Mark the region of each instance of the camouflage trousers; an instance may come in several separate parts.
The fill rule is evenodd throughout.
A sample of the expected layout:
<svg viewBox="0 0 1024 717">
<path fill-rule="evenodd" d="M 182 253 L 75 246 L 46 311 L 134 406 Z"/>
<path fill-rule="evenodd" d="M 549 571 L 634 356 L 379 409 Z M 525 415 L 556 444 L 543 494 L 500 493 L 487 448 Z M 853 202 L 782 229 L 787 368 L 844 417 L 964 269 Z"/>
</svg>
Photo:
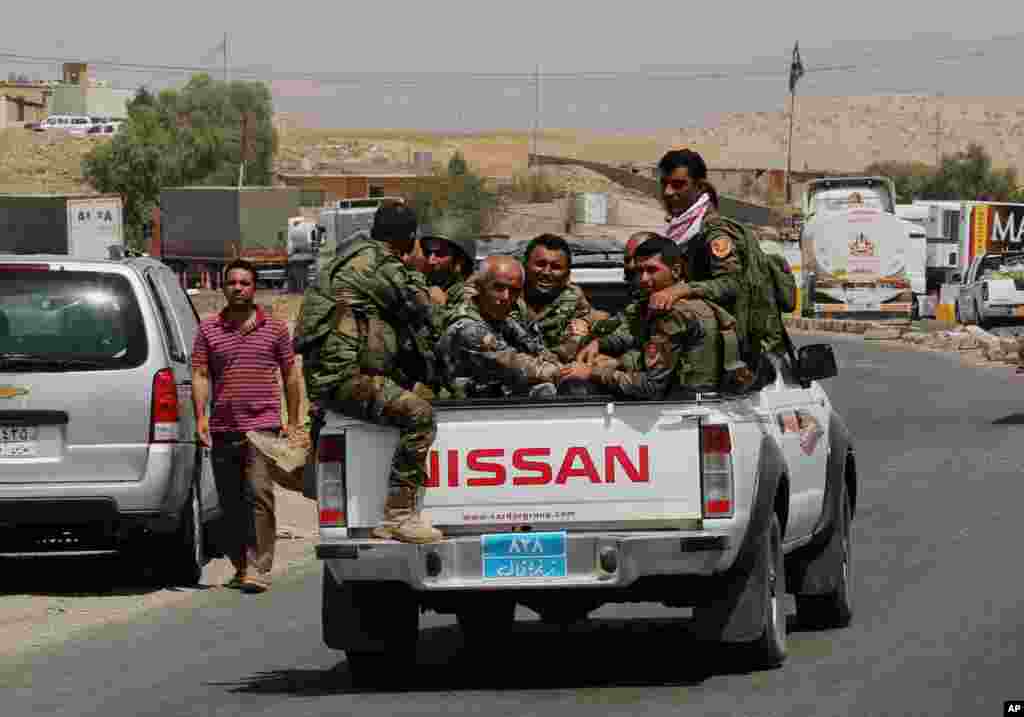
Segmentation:
<svg viewBox="0 0 1024 717">
<path fill-rule="evenodd" d="M 400 431 L 399 443 L 393 462 L 389 481 L 392 488 L 410 486 L 418 488 L 425 485 L 427 480 L 426 461 L 429 450 L 436 437 L 436 423 L 431 404 L 426 400 L 403 388 L 392 379 L 384 376 L 357 375 L 341 384 L 331 395 L 327 403 L 328 407 L 346 416 L 382 425 L 398 427 Z"/>
</svg>

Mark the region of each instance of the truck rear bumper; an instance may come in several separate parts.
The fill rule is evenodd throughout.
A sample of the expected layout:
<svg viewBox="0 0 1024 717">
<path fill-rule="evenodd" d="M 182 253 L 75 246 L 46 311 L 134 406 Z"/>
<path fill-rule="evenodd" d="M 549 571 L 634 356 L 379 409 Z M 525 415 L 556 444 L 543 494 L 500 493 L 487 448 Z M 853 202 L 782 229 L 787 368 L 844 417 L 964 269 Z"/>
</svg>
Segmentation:
<svg viewBox="0 0 1024 717">
<path fill-rule="evenodd" d="M 709 531 L 660 531 L 636 533 L 568 533 L 565 545 L 565 576 L 486 577 L 480 536 L 459 537 L 428 545 L 413 545 L 384 540 L 358 539 L 322 543 L 316 547 L 317 558 L 323 560 L 337 581 L 391 581 L 403 583 L 418 591 L 585 588 L 623 588 L 644 577 L 678 575 L 709 576 L 727 570 L 736 558 L 740 541 L 730 533 Z"/>
</svg>

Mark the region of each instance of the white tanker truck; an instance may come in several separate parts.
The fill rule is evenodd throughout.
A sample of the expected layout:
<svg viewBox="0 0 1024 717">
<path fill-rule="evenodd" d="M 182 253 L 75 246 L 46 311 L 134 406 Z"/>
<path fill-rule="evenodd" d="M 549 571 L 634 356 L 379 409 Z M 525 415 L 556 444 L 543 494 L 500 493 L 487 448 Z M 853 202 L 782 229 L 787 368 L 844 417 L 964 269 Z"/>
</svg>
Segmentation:
<svg viewBox="0 0 1024 717">
<path fill-rule="evenodd" d="M 916 317 L 918 304 L 915 295 L 924 293 L 925 234 L 920 227 L 897 216 L 895 212 L 895 188 L 892 180 L 884 177 L 842 177 L 813 180 L 803 194 L 804 224 L 801 235 L 803 274 L 804 316 L 814 318 L 908 320 Z"/>
</svg>

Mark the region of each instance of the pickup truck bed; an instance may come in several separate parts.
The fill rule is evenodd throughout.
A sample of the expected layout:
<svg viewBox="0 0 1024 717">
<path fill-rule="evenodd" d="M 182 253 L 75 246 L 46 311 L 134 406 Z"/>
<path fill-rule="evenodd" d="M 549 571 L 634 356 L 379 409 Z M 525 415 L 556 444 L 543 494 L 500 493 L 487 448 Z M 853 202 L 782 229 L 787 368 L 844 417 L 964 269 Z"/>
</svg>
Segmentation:
<svg viewBox="0 0 1024 717">
<path fill-rule="evenodd" d="M 525 605 L 549 622 L 572 622 L 607 602 L 656 602 L 675 607 L 694 607 L 698 630 L 713 640 L 747 643 L 756 662 L 778 664 L 785 656 L 785 620 L 780 601 L 784 592 L 796 593 L 802 617 L 836 627 L 849 621 L 849 525 L 857 493 L 851 438 L 817 382 L 796 380 L 786 358 L 773 363 L 774 380 L 747 397 L 703 396 L 688 402 L 642 402 L 588 399 L 526 403 L 473 401 L 436 403 L 438 434 L 429 460 L 430 484 L 425 493 L 424 512 L 446 537 L 435 545 L 408 545 L 368 537 L 383 510 L 388 469 L 397 441 L 397 431 L 330 414 L 319 438 L 316 480 L 321 519 L 317 556 L 325 562 L 323 612 L 325 644 L 347 651 L 352 669 L 370 677 L 377 662 L 414 654 L 417 616 L 422 609 L 456 614 L 469 642 L 512 626 L 515 604 Z"/>
</svg>

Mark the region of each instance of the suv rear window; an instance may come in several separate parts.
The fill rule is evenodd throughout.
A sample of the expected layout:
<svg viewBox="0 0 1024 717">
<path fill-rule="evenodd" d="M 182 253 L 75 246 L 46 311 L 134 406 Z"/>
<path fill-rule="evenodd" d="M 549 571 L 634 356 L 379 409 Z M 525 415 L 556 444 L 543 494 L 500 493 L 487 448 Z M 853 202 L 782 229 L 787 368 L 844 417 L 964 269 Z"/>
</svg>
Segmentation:
<svg viewBox="0 0 1024 717">
<path fill-rule="evenodd" d="M 5 268 L 0 286 L 0 371 L 23 370 L 106 370 L 136 367 L 145 361 L 148 348 L 142 313 L 128 278 L 116 274 L 80 271 L 41 271 L 15 268 Z"/>
</svg>

